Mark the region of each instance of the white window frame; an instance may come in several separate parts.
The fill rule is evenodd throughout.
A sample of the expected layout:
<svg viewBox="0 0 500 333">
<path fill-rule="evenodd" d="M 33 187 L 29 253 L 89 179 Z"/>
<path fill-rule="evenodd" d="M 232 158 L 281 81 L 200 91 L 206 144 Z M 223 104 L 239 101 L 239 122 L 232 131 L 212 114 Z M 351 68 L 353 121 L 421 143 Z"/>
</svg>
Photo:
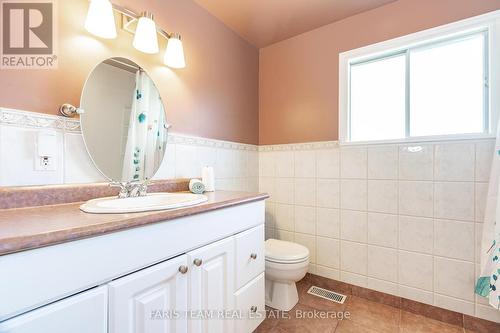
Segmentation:
<svg viewBox="0 0 500 333">
<path fill-rule="evenodd" d="M 375 44 L 342 53 L 339 56 L 339 143 L 344 144 L 370 144 L 408 142 L 454 140 L 492 138 L 496 137 L 500 103 L 500 10 L 471 18 Z M 484 32 L 487 42 L 485 59 L 487 59 L 485 80 L 488 87 L 485 94 L 485 129 L 484 133 L 439 135 L 431 136 L 410 137 L 407 132 L 405 138 L 367 141 L 350 141 L 349 125 L 350 111 L 350 65 L 372 60 L 382 59 L 393 54 L 402 53 L 409 49 L 436 45 L 463 36 Z"/>
</svg>

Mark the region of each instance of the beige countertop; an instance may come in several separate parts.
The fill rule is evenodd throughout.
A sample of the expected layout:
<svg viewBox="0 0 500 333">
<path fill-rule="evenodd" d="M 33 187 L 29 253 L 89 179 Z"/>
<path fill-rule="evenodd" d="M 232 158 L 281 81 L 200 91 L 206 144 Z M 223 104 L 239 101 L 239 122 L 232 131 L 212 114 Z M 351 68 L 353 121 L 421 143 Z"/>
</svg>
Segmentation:
<svg viewBox="0 0 500 333">
<path fill-rule="evenodd" d="M 117 214 L 90 214 L 80 211 L 79 206 L 83 202 L 10 209 L 0 209 L 0 255 L 37 248 L 118 231 L 173 219 L 237 205 L 267 199 L 269 195 L 249 192 L 216 191 L 211 193 L 207 193 L 208 201 L 199 205 L 177 209 L 137 213 Z"/>
</svg>

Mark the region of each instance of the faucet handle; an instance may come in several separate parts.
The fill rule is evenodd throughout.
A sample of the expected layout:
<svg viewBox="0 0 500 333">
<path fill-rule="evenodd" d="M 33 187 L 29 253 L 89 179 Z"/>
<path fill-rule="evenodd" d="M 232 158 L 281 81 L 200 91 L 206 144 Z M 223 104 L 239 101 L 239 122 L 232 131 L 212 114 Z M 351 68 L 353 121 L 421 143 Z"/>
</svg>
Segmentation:
<svg viewBox="0 0 500 333">
<path fill-rule="evenodd" d="M 129 193 L 127 186 L 127 184 L 122 182 L 112 182 L 108 185 L 111 187 L 119 187 L 120 189 L 118 196 L 120 198 L 124 198 L 128 197 L 128 193 Z"/>
<path fill-rule="evenodd" d="M 145 196 L 147 191 L 147 187 L 146 183 L 140 182 L 130 182 L 126 184 L 126 187 L 128 192 L 128 196 L 130 197 L 134 197 Z"/>
<path fill-rule="evenodd" d="M 147 192 L 147 183 L 133 182 L 112 182 L 108 185 L 111 187 L 119 187 L 120 189 L 118 196 L 120 198 L 134 197 L 141 196 L 146 196 Z"/>
<path fill-rule="evenodd" d="M 139 196 L 146 196 L 147 194 L 147 183 L 144 183 L 139 186 Z"/>
</svg>

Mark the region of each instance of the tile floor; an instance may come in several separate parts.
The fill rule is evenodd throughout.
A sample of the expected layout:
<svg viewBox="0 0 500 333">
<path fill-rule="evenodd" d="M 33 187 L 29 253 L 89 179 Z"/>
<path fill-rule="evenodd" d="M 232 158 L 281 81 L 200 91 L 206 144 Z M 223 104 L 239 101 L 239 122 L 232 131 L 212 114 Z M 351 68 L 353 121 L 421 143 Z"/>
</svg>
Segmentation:
<svg viewBox="0 0 500 333">
<path fill-rule="evenodd" d="M 337 304 L 306 293 L 311 284 L 306 278 L 297 284 L 299 295 L 299 303 L 288 313 L 288 317 L 279 316 L 278 312 L 268 308 L 268 317 L 257 329 L 254 333 L 377 333 L 475 333 L 463 328 L 438 321 L 385 305 L 354 296 L 349 296 L 344 304 Z M 304 311 L 309 315 L 314 314 L 315 309 L 317 314 L 326 312 L 335 313 L 342 312 L 351 314 L 349 319 L 345 318 L 341 320 L 334 318 L 332 314 L 327 318 L 310 318 L 306 319 L 297 317 Z"/>
</svg>

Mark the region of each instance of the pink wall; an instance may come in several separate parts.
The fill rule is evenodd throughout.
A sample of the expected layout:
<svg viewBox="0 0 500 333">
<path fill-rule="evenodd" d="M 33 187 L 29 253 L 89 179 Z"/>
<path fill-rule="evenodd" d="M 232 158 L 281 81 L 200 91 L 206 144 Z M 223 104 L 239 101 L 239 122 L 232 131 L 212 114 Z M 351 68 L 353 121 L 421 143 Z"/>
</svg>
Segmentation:
<svg viewBox="0 0 500 333">
<path fill-rule="evenodd" d="M 344 51 L 480 14 L 500 8 L 500 0 L 402 0 L 322 27 L 260 50 L 260 63 L 258 51 L 192 1 L 162 0 L 143 0 L 141 6 L 135 0 L 115 0 L 114 2 L 138 11 L 147 9 L 155 14 L 157 23 L 169 31 L 178 31 L 183 35 L 187 66 L 185 70 L 170 70 L 161 64 L 161 55 L 145 56 L 131 47 L 132 36 L 120 30 L 118 40 L 103 41 L 88 34 L 83 28 L 88 0 L 65 0 L 59 2 L 59 70 L 0 71 L 0 106 L 52 114 L 56 114 L 59 105 L 67 101 L 78 106 L 81 91 L 87 75 L 98 62 L 112 56 L 122 56 L 130 58 L 143 66 L 157 83 L 166 105 L 168 119 L 173 125 L 173 131 L 212 138 L 263 144 L 334 140 L 338 139 L 338 54 Z"/>
<path fill-rule="evenodd" d="M 120 30 L 117 40 L 106 41 L 95 38 L 86 32 L 83 27 L 89 0 L 58 0 L 58 16 L 59 70 L 0 70 L 0 107 L 5 107 L 52 114 L 56 114 L 59 106 L 66 101 L 79 106 L 80 94 L 87 75 L 97 63 L 109 57 L 118 56 L 128 57 L 144 67 L 156 83 L 166 104 L 168 122 L 173 125 L 172 131 L 182 133 L 246 143 L 258 143 L 258 51 L 203 9 L 191 1 L 167 0 L 116 0 L 112 1 L 136 11 L 148 10 L 154 13 L 156 22 L 166 30 L 181 33 L 184 41 L 187 68 L 182 70 L 171 70 L 162 65 L 162 55 L 144 55 L 132 48 L 132 35 Z"/>
<path fill-rule="evenodd" d="M 260 50 L 259 83 L 259 144 L 272 144 L 334 140 L 338 140 L 338 55 L 342 52 L 415 32 L 495 10 L 500 9 L 500 0 L 402 0 L 356 15 L 267 47 Z"/>
</svg>

